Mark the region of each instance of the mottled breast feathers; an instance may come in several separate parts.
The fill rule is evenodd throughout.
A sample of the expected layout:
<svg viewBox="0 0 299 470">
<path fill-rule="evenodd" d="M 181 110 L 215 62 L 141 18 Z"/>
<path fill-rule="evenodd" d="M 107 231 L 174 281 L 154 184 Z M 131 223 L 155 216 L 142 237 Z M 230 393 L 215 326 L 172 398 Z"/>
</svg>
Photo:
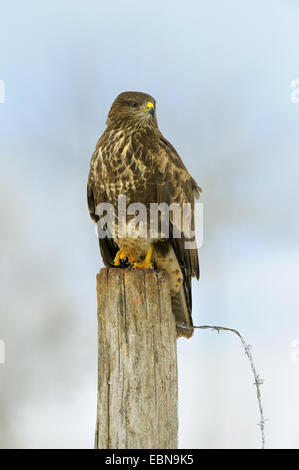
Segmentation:
<svg viewBox="0 0 299 470">
<path fill-rule="evenodd" d="M 87 191 L 89 211 L 93 220 L 97 222 L 96 207 L 102 202 L 108 202 L 117 207 L 118 196 L 122 194 L 126 195 L 128 205 L 134 202 L 144 203 L 148 209 L 151 202 L 159 203 L 164 202 L 168 204 L 177 203 L 182 207 L 183 203 L 191 203 L 193 212 L 195 198 L 199 196 L 201 189 L 190 175 L 177 152 L 170 142 L 164 138 L 159 130 L 155 111 L 146 112 L 146 103 L 155 103 L 154 98 L 147 94 L 135 92 L 125 92 L 118 96 L 112 106 L 108 116 L 106 129 L 97 144 L 91 160 Z M 175 254 L 183 276 L 182 294 L 185 298 L 189 319 L 186 324 L 192 325 L 191 310 L 192 306 L 191 297 L 191 276 L 199 277 L 199 267 L 197 249 L 185 249 L 184 238 L 173 238 L 171 227 L 168 243 Z M 118 248 L 115 240 L 105 239 L 100 241 L 101 252 L 105 265 L 113 267 L 113 260 Z M 179 334 L 189 337 L 193 333 L 181 330 Z"/>
</svg>

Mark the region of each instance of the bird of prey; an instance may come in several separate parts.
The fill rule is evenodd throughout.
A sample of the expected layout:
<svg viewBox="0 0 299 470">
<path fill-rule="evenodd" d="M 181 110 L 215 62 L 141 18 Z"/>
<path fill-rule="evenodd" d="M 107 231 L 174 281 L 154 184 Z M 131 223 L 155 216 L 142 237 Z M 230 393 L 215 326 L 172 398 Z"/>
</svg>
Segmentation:
<svg viewBox="0 0 299 470">
<path fill-rule="evenodd" d="M 151 203 L 165 203 L 169 205 L 176 202 L 181 208 L 184 203 L 190 203 L 192 220 L 194 211 L 194 200 L 198 198 L 201 189 L 190 175 L 172 144 L 163 136 L 158 127 L 156 115 L 156 101 L 151 95 L 139 92 L 122 92 L 113 102 L 107 118 L 107 127 L 97 143 L 91 159 L 87 190 L 87 196 L 90 215 L 94 221 L 98 222 L 97 206 L 101 203 L 105 202 L 117 207 L 119 195 L 125 195 L 127 205 L 134 203 L 143 203 L 149 212 Z M 194 329 L 182 327 L 192 327 L 192 317 L 191 280 L 193 276 L 199 279 L 199 262 L 196 248 L 186 249 L 184 236 L 174 237 L 174 220 L 170 217 L 168 237 L 162 237 L 160 230 L 155 237 L 137 237 L 127 232 L 125 237 L 120 237 L 114 232 L 114 238 L 99 238 L 100 249 L 104 264 L 109 267 L 123 266 L 126 261 L 134 268 L 146 269 L 154 267 L 168 272 L 173 312 L 177 323 L 177 336 L 191 337 Z"/>
</svg>

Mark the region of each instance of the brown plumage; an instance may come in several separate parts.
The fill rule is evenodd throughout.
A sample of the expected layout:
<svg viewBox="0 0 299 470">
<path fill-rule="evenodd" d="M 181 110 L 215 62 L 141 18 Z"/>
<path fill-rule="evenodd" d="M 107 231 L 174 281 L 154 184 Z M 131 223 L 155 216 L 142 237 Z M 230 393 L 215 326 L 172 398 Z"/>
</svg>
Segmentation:
<svg viewBox="0 0 299 470">
<path fill-rule="evenodd" d="M 198 197 L 201 189 L 189 174 L 176 150 L 162 135 L 158 127 L 155 108 L 155 99 L 148 94 L 137 92 L 124 92 L 119 95 L 112 105 L 108 116 L 106 129 L 97 144 L 91 160 L 87 191 L 89 211 L 93 220 L 97 222 L 96 206 L 102 202 L 109 202 L 117 209 L 118 196 L 122 194 L 126 195 L 128 205 L 135 202 L 143 203 L 149 211 L 149 203 L 177 203 L 182 207 L 182 203 L 190 203 L 194 208 L 194 198 Z M 196 249 L 184 249 L 184 238 L 173 238 L 173 220 L 171 220 L 168 239 L 158 237 L 154 239 L 144 238 L 105 238 L 99 240 L 101 252 L 105 266 L 113 266 L 116 255 L 119 249 L 132 251 L 137 261 L 141 263 L 152 243 L 154 247 L 152 258 L 154 265 L 159 269 L 165 269 L 169 275 L 173 310 L 177 323 L 182 323 L 188 326 L 192 325 L 191 277 L 195 276 L 199 280 L 199 263 Z M 188 337 L 192 336 L 193 330 L 183 329 L 177 326 L 178 335 Z"/>
</svg>

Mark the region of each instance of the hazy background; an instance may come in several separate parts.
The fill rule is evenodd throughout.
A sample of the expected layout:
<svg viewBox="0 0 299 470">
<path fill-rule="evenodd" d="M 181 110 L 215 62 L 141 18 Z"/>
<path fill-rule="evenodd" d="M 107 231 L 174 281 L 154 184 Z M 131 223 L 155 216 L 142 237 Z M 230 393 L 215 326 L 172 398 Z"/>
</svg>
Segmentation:
<svg viewBox="0 0 299 470">
<path fill-rule="evenodd" d="M 6 347 L 6 363 L 0 365 L 0 447 L 92 447 L 95 427 L 97 364 L 95 275 L 101 266 L 94 226 L 89 217 L 86 200 L 86 184 L 91 153 L 104 128 L 109 107 L 118 93 L 127 90 L 146 91 L 157 99 L 159 124 L 163 133 L 177 148 L 192 175 L 203 188 L 204 218 L 204 243 L 200 251 L 201 281 L 193 284 L 195 324 L 215 324 L 237 328 L 252 346 L 258 372 L 266 380 L 262 387 L 268 447 L 299 447 L 298 415 L 299 411 L 299 355 L 290 343 L 299 338 L 298 248 L 299 104 L 290 102 L 291 81 L 299 77 L 299 0 L 197 1 L 44 1 L 1 0 L 0 5 L 0 79 L 5 81 L 6 102 L 0 106 L 1 165 L 0 169 L 1 245 L 1 303 L 0 336 Z M 260 447 L 258 410 L 250 367 L 237 337 L 231 334 L 198 330 L 190 341 L 182 339 L 178 343 L 179 367 L 180 447 L 209 448 Z"/>
</svg>

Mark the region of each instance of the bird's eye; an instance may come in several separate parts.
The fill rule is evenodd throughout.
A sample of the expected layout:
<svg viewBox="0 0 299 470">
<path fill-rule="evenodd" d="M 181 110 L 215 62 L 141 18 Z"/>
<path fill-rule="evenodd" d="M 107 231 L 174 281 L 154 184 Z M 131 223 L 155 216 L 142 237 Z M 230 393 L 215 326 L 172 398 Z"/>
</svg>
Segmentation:
<svg viewBox="0 0 299 470">
<path fill-rule="evenodd" d="M 135 108 L 139 107 L 137 106 L 139 105 L 135 102 L 131 102 L 130 105 L 130 107 Z"/>
</svg>

